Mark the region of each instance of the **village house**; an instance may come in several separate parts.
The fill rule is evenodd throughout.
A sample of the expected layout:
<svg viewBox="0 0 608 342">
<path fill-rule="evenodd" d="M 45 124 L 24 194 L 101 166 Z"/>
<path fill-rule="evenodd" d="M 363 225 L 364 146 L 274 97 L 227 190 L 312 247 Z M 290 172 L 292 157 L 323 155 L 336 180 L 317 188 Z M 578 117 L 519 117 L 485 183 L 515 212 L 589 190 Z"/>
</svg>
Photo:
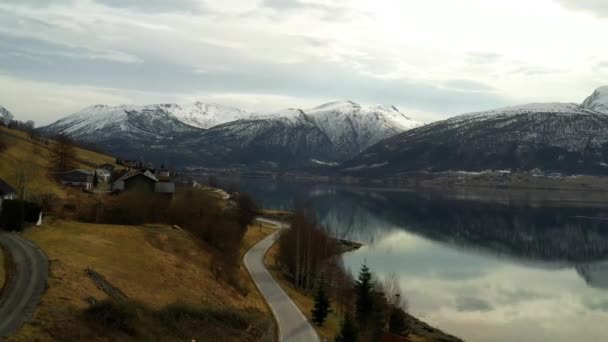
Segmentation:
<svg viewBox="0 0 608 342">
<path fill-rule="evenodd" d="M 149 170 L 144 171 L 132 171 L 125 174 L 112 183 L 112 191 L 131 191 L 135 190 L 166 194 L 173 194 L 175 191 L 175 183 L 168 181 L 159 181 L 157 177 Z"/>
<path fill-rule="evenodd" d="M 115 168 L 112 164 L 106 163 L 98 166 L 95 171 L 99 180 L 106 182 L 109 182 L 113 173 Z"/>
<path fill-rule="evenodd" d="M 4 200 L 11 200 L 17 198 L 17 195 L 16 190 L 9 185 L 4 181 L 0 178 L 0 213 L 2 210 L 2 205 Z"/>
<path fill-rule="evenodd" d="M 92 188 L 94 173 L 90 171 L 82 169 L 75 169 L 70 171 L 64 172 L 59 174 L 59 180 L 61 184 L 71 186 L 75 186 L 82 187 L 88 190 Z"/>
</svg>

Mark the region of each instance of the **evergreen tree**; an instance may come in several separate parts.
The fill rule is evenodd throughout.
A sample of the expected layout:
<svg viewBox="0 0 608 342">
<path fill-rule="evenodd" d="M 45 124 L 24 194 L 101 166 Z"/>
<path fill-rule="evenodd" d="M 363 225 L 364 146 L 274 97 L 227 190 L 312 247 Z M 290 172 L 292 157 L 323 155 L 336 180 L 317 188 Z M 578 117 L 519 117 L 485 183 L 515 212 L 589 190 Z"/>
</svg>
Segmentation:
<svg viewBox="0 0 608 342">
<path fill-rule="evenodd" d="M 322 326 L 331 310 L 330 305 L 330 300 L 327 294 L 325 289 L 325 285 L 323 280 L 321 280 L 317 289 L 314 300 L 315 300 L 314 307 L 312 311 L 313 320 L 318 326 Z"/>
<path fill-rule="evenodd" d="M 355 323 L 351 317 L 350 313 L 347 312 L 342 323 L 340 333 L 335 337 L 335 342 L 358 342 L 358 334 L 357 329 Z"/>
<path fill-rule="evenodd" d="M 374 293 L 372 279 L 372 275 L 368 267 L 364 263 L 358 275 L 358 278 L 355 283 L 356 304 L 356 319 L 359 325 L 362 329 L 366 328 L 373 310 L 374 298 Z"/>
</svg>

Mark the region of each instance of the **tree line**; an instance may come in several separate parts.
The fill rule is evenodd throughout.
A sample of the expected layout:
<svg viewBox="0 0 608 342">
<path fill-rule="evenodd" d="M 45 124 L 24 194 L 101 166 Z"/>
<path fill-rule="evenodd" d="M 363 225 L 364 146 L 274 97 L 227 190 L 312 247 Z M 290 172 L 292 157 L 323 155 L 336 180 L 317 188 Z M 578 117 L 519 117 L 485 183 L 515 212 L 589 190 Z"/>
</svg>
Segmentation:
<svg viewBox="0 0 608 342">
<path fill-rule="evenodd" d="M 277 262 L 285 277 L 298 289 L 304 292 L 313 294 L 314 306 L 311 313 L 313 322 L 318 326 L 322 326 L 333 309 L 342 318 L 340 333 L 336 337 L 335 342 L 356 342 L 379 341 L 385 333 L 404 335 L 408 332 L 408 316 L 406 312 L 406 302 L 403 296 L 396 275 L 389 275 L 382 281 L 376 278 L 367 265 L 363 264 L 356 278 L 346 271 L 342 263 L 336 241 L 330 237 L 326 228 L 319 224 L 311 210 L 301 207 L 296 209 L 291 221 L 291 227 L 283 231 L 278 240 L 279 247 Z"/>
</svg>

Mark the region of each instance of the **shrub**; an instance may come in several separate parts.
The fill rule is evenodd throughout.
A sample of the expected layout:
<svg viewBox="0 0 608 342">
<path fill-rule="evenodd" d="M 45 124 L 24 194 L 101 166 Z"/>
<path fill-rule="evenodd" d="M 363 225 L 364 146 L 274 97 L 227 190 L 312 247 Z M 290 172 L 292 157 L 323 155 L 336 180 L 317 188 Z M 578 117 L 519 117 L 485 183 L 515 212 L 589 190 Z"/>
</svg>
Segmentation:
<svg viewBox="0 0 608 342">
<path fill-rule="evenodd" d="M 23 229 L 24 217 L 24 203 L 19 200 L 4 200 L 3 203 L 2 212 L 0 216 L 0 225 L 5 229 L 15 231 L 20 231 Z"/>
</svg>

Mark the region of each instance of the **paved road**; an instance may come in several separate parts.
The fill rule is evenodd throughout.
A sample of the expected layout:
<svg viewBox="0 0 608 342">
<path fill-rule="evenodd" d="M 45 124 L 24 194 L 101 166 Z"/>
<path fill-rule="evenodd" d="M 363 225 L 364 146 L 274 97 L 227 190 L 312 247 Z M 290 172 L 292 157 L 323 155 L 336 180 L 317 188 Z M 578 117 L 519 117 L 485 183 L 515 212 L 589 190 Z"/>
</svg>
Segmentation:
<svg viewBox="0 0 608 342">
<path fill-rule="evenodd" d="M 35 310 L 40 300 L 45 289 L 48 276 L 48 259 L 40 249 L 32 243 L 16 234 L 10 233 L 0 233 L 0 243 L 10 255 L 15 265 L 15 271 L 2 293 L 4 295 L 0 299 L 0 340 L 5 337 L 15 333 L 24 323 L 32 319 Z"/>
<path fill-rule="evenodd" d="M 278 323 L 279 333 L 279 342 L 312 342 L 319 341 L 318 335 L 306 318 L 274 279 L 265 266 L 263 262 L 264 253 L 272 246 L 278 235 L 278 231 L 254 246 L 247 252 L 244 258 L 245 265 L 262 294 L 268 303 Z M 282 225 L 278 222 L 266 219 L 257 219 L 264 222 L 272 224 L 278 228 Z"/>
</svg>

